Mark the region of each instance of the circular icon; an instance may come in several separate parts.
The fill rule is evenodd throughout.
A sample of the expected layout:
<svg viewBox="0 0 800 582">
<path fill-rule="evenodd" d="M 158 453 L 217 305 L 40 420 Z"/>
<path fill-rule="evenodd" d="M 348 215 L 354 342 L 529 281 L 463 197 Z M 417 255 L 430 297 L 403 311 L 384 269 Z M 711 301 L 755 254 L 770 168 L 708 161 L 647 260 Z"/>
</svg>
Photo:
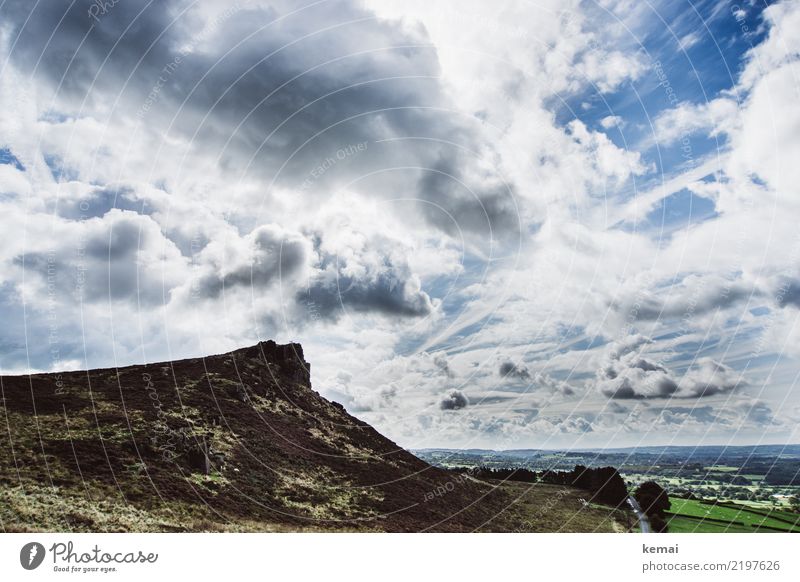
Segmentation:
<svg viewBox="0 0 800 582">
<path fill-rule="evenodd" d="M 45 555 L 45 549 L 43 545 L 37 542 L 30 542 L 23 546 L 20 552 L 20 562 L 23 568 L 27 570 L 32 570 L 40 566 L 44 559 Z"/>
</svg>

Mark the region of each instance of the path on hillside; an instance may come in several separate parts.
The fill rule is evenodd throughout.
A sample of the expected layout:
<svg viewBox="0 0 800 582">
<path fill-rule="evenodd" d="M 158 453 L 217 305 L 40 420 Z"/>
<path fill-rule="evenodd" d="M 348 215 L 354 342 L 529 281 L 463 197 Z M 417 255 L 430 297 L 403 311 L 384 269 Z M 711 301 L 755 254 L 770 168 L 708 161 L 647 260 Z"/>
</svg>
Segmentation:
<svg viewBox="0 0 800 582">
<path fill-rule="evenodd" d="M 651 529 L 649 519 L 646 515 L 642 510 L 637 500 L 633 496 L 628 496 L 627 502 L 631 507 L 637 516 L 640 524 L 641 529 L 641 533 L 651 533 Z"/>
</svg>

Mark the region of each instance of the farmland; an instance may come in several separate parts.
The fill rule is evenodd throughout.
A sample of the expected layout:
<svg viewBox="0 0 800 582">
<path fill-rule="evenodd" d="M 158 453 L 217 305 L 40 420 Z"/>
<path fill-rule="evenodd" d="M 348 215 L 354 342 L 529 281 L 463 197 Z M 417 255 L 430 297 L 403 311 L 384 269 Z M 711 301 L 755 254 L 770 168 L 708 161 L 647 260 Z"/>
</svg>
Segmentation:
<svg viewBox="0 0 800 582">
<path fill-rule="evenodd" d="M 669 492 L 670 496 L 700 500 L 733 502 L 753 508 L 795 510 L 800 504 L 800 445 L 766 445 L 760 446 L 726 447 L 713 446 L 693 447 L 652 447 L 575 451 L 530 450 L 491 451 L 474 449 L 470 450 L 431 449 L 414 452 L 429 463 L 445 467 L 466 466 L 484 466 L 494 468 L 518 467 L 533 470 L 570 470 L 576 465 L 591 467 L 612 466 L 618 468 L 631 490 L 646 481 L 655 481 Z"/>
<path fill-rule="evenodd" d="M 531 450 L 512 450 L 506 451 L 434 449 L 414 453 L 431 463 L 444 467 L 486 467 L 495 469 L 522 468 L 532 471 L 568 471 L 577 465 L 592 467 L 614 466 L 618 469 L 631 493 L 646 481 L 655 481 L 668 492 L 671 506 L 666 516 L 669 531 L 674 533 L 735 532 L 800 532 L 800 445 L 767 445 L 732 447 L 705 446 L 701 447 L 653 447 L 575 451 Z"/>
<path fill-rule="evenodd" d="M 758 509 L 738 504 L 672 498 L 671 507 L 667 515 L 670 532 L 679 533 L 769 532 L 800 532 L 800 514 L 776 509 Z"/>
</svg>

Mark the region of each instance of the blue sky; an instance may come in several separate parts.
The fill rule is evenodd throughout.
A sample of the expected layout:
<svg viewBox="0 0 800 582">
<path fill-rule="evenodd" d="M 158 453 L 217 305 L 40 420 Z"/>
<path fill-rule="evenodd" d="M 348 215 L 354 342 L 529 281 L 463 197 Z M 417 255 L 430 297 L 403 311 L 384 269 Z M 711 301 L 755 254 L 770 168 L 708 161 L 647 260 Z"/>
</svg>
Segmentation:
<svg viewBox="0 0 800 582">
<path fill-rule="evenodd" d="M 95 20 L 81 1 L 62 12 L 10 1 L 0 7 L 0 202 L 3 206 L 0 363 L 3 373 L 103 367 L 218 353 L 270 338 L 303 342 L 316 388 L 406 447 L 449 446 L 506 448 L 796 442 L 800 292 L 796 155 L 800 154 L 798 7 L 796 3 L 662 2 L 461 2 L 246 1 L 226 8 L 207 1 L 174 0 L 157 4 L 120 3 Z"/>
</svg>

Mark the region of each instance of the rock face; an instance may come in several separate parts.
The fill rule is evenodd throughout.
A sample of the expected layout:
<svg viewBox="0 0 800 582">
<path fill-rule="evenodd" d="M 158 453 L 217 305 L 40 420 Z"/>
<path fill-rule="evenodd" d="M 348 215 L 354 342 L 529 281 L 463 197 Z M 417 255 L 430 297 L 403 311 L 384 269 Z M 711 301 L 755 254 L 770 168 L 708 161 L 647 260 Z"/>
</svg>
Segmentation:
<svg viewBox="0 0 800 582">
<path fill-rule="evenodd" d="M 310 370 L 312 365 L 305 361 L 302 346 L 296 342 L 283 345 L 277 344 L 273 340 L 268 340 L 245 350 L 243 354 L 244 359 L 265 361 L 266 365 L 262 379 L 267 384 L 277 384 L 280 379 L 288 380 L 294 383 L 310 386 L 311 382 Z"/>
<path fill-rule="evenodd" d="M 500 513 L 510 500 L 490 487 L 459 479 L 416 458 L 311 388 L 309 365 L 299 344 L 281 345 L 269 341 L 221 355 L 112 369 L 1 378 L 0 418 L 7 419 L 9 430 L 0 431 L 0 521 L 6 529 L 51 529 L 73 531 L 244 529 L 248 530 L 296 529 L 411 531 L 470 531 Z M 45 521 L 54 514 L 64 521 Z M 41 498 L 41 508 L 30 500 Z"/>
</svg>

